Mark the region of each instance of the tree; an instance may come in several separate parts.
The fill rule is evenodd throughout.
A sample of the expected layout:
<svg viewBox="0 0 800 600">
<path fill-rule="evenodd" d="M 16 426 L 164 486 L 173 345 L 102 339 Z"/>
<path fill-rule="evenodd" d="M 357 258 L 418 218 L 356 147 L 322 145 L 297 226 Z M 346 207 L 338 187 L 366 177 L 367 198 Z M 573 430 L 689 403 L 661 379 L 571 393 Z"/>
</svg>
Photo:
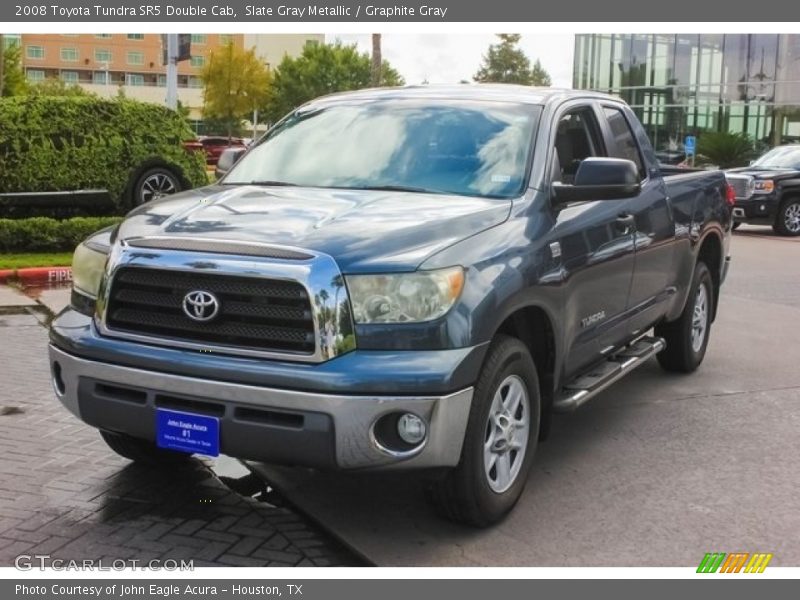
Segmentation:
<svg viewBox="0 0 800 600">
<path fill-rule="evenodd" d="M 515 84 L 547 86 L 551 85 L 551 78 L 538 59 L 532 69 L 529 59 L 518 46 L 522 35 L 516 34 L 497 34 L 501 41 L 496 44 L 491 44 L 478 71 L 472 79 L 477 82 L 511 83 Z"/>
<path fill-rule="evenodd" d="M 278 66 L 273 78 L 264 112 L 271 121 L 276 121 L 299 106 L 317 97 L 336 92 L 360 89 L 372 86 L 371 69 L 371 57 L 365 53 L 359 53 L 355 45 L 344 45 L 337 41 L 335 44 L 307 44 L 299 57 L 294 58 L 286 56 Z M 395 86 L 404 84 L 404 79 L 383 59 L 378 86 Z"/>
<path fill-rule="evenodd" d="M 270 84 L 270 74 L 266 66 L 256 55 L 254 49 L 246 50 L 231 43 L 211 52 L 208 61 L 201 74 L 204 85 L 204 102 L 203 117 L 223 122 L 227 134 L 230 138 L 240 127 L 243 119 L 250 116 L 265 100 Z"/>
<path fill-rule="evenodd" d="M 0 39 L 0 54 L 3 58 L 2 83 L 0 86 L 0 96 L 11 96 L 24 94 L 26 90 L 26 81 L 22 66 L 20 45 L 15 43 L 10 45 L 4 49 L 2 48 L 4 42 Z"/>
<path fill-rule="evenodd" d="M 531 85 L 537 86 L 548 87 L 552 85 L 552 81 L 549 74 L 542 65 L 539 59 L 537 59 L 531 71 Z"/>
</svg>

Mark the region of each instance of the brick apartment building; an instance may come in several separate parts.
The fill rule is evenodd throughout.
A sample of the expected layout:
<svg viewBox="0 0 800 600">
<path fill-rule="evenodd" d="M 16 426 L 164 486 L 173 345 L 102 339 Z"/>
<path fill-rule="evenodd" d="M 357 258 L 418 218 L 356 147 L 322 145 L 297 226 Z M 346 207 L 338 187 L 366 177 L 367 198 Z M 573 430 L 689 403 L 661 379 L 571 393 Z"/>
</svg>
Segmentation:
<svg viewBox="0 0 800 600">
<path fill-rule="evenodd" d="M 58 78 L 104 97 L 115 97 L 122 88 L 127 97 L 158 103 L 164 102 L 166 90 L 166 68 L 162 63 L 162 35 L 138 33 L 109 34 L 32 34 L 4 35 L 5 44 L 20 43 L 23 69 L 29 82 L 43 81 L 48 78 Z M 275 67 L 285 55 L 298 56 L 307 42 L 324 43 L 324 34 L 232 34 L 202 33 L 192 35 L 191 60 L 178 63 L 178 96 L 181 103 L 189 108 L 192 119 L 200 120 L 203 101 L 201 73 L 211 51 L 229 43 L 245 48 L 254 48 L 259 57 L 269 66 Z"/>
</svg>

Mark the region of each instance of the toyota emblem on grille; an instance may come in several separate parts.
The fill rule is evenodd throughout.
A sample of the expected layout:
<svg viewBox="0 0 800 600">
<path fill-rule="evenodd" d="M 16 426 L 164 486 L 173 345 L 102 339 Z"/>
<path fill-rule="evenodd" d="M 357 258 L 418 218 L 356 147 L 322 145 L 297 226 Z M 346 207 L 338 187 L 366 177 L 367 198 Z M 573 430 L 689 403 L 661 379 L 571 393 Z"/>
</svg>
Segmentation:
<svg viewBox="0 0 800 600">
<path fill-rule="evenodd" d="M 201 290 L 196 290 L 188 292 L 184 297 L 182 305 L 184 313 L 192 320 L 200 322 L 206 322 L 212 320 L 218 313 L 220 304 L 215 295 L 209 292 Z"/>
</svg>

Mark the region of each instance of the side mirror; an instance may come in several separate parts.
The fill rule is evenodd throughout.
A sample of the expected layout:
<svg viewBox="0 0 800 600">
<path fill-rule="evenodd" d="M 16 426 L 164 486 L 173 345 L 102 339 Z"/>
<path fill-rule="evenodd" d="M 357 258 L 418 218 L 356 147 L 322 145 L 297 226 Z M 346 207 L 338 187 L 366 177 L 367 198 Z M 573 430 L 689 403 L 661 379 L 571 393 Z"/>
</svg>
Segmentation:
<svg viewBox="0 0 800 600">
<path fill-rule="evenodd" d="M 246 149 L 239 147 L 226 148 L 222 153 L 221 153 L 216 167 L 216 171 L 223 174 L 227 172 L 239 159 L 244 153 Z"/>
<path fill-rule="evenodd" d="M 624 159 L 600 157 L 590 157 L 581 161 L 572 185 L 555 182 L 551 185 L 554 199 L 560 203 L 600 200 L 613 200 L 633 197 L 639 194 L 641 189 L 639 178 L 638 168 L 634 162 Z"/>
</svg>

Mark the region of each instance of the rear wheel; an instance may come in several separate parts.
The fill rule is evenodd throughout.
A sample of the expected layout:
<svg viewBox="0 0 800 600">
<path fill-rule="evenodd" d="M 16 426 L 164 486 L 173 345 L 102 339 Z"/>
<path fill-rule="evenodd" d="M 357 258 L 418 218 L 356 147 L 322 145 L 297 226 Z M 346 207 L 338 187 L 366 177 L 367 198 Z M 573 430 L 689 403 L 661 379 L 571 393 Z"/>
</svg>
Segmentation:
<svg viewBox="0 0 800 600">
<path fill-rule="evenodd" d="M 780 205 L 773 228 L 776 233 L 787 236 L 796 236 L 800 235 L 800 197 L 786 198 Z"/>
<path fill-rule="evenodd" d="M 433 483 L 429 491 L 429 496 L 438 512 L 449 519 L 477 526 L 488 526 L 501 520 L 515 505 L 524 489 L 537 443 L 540 423 L 540 399 L 537 372 L 527 347 L 518 339 L 500 334 L 492 343 L 476 385 L 459 465 L 440 480 Z"/>
<path fill-rule="evenodd" d="M 153 167 L 145 171 L 137 180 L 134 186 L 133 193 L 133 201 L 135 206 L 137 206 L 164 196 L 173 194 L 181 191 L 182 187 L 179 178 L 169 169 L 162 167 Z"/>
<path fill-rule="evenodd" d="M 191 456 L 190 454 L 175 452 L 159 448 L 152 443 L 129 436 L 125 434 L 110 432 L 101 430 L 100 433 L 103 439 L 110 448 L 119 455 L 135 462 L 155 466 L 164 466 L 177 465 L 187 462 Z"/>
<path fill-rule="evenodd" d="M 714 287 L 710 272 L 704 262 L 698 262 L 695 268 L 689 295 L 681 316 L 675 321 L 656 326 L 655 331 L 656 335 L 664 338 L 667 347 L 656 356 L 660 364 L 667 371 L 688 373 L 696 370 L 704 358 L 709 338 L 714 300 Z"/>
</svg>

